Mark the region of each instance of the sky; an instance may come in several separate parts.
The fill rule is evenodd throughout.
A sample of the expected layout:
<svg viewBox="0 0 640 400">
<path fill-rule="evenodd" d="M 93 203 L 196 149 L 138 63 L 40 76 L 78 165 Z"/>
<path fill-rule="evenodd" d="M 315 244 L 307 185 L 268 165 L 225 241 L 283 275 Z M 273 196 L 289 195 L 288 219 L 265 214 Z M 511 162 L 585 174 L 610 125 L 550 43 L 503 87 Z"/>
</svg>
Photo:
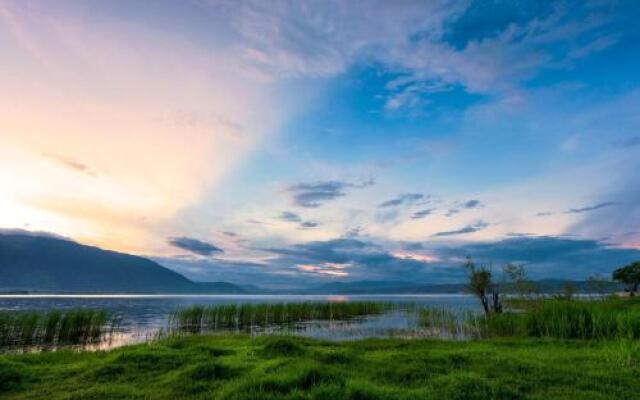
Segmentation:
<svg viewBox="0 0 640 400">
<path fill-rule="evenodd" d="M 498 268 L 507 261 L 525 264 L 532 276 L 582 279 L 595 274 L 608 275 L 614 268 L 640 257 L 640 26 L 640 5 L 635 1 L 303 1 L 119 1 L 58 1 L 0 0 L 0 228 L 52 233 L 103 248 L 147 256 L 197 281 L 227 281 L 271 287 L 297 287 L 352 280 L 451 282 L 463 277 L 460 263 L 467 255 Z"/>
</svg>

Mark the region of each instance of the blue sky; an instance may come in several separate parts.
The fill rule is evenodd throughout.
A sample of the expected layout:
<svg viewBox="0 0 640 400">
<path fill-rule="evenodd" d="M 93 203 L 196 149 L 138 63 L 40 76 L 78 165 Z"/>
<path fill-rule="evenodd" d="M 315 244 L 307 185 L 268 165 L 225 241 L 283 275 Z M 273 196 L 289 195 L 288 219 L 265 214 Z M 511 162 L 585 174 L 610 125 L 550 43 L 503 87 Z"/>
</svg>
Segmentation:
<svg viewBox="0 0 640 400">
<path fill-rule="evenodd" d="M 3 227 L 48 231 L 100 246 L 149 256 L 197 280 L 263 281 L 270 286 L 312 285 L 333 280 L 385 279 L 439 282 L 460 279 L 460 260 L 470 254 L 497 265 L 509 261 L 526 263 L 535 277 L 583 278 L 595 273 L 607 274 L 618 265 L 640 257 L 640 73 L 640 7 L 635 1 L 435 1 L 431 2 L 261 1 L 48 2 L 0 1 L 1 84 L 7 88 L 0 96 L 0 142 Z"/>
</svg>

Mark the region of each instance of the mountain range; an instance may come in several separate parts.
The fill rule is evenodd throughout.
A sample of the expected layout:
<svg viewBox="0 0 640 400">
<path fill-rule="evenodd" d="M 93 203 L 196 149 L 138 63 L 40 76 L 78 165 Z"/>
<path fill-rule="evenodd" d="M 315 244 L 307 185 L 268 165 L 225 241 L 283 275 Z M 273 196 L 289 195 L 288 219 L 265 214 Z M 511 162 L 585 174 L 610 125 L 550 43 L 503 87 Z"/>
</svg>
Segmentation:
<svg viewBox="0 0 640 400">
<path fill-rule="evenodd" d="M 433 284 L 397 281 L 336 281 L 306 288 L 274 291 L 251 285 L 244 286 L 227 282 L 196 282 L 153 261 L 146 258 L 85 245 L 63 238 L 22 233 L 0 233 L 0 292 L 112 293 L 239 294 L 425 294 L 465 293 L 464 283 Z M 539 289 L 546 293 L 561 292 L 566 281 L 548 279 L 536 282 Z M 571 284 L 579 292 L 589 292 L 589 284 L 584 281 L 575 281 Z M 619 286 L 610 282 L 608 290 L 620 290 Z"/>
</svg>

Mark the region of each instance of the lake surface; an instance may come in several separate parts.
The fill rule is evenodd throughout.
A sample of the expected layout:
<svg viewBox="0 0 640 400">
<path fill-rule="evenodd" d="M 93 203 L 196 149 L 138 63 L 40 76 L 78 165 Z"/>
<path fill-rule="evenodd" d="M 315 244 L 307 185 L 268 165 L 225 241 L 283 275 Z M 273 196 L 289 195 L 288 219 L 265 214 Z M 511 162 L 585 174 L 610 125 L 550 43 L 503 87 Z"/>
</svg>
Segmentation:
<svg viewBox="0 0 640 400">
<path fill-rule="evenodd" d="M 15 311 L 87 308 L 107 310 L 111 315 L 117 315 L 120 321 L 118 332 L 107 346 L 111 347 L 131 343 L 141 342 L 157 336 L 158 332 L 167 328 L 169 315 L 175 310 L 195 305 L 237 304 L 254 303 L 279 303 L 373 301 L 398 304 L 399 308 L 380 315 L 357 318 L 345 321 L 311 321 L 298 324 L 294 327 L 289 327 L 285 333 L 326 339 L 345 340 L 372 337 L 399 336 L 416 337 L 432 337 L 437 335 L 420 327 L 414 314 L 401 311 L 404 305 L 445 309 L 460 313 L 481 311 L 476 299 L 468 295 L 446 295 L 441 295 L 0 295 L 0 311 Z M 276 333 L 283 332 L 279 327 L 252 329 L 249 333 L 253 334 Z"/>
</svg>

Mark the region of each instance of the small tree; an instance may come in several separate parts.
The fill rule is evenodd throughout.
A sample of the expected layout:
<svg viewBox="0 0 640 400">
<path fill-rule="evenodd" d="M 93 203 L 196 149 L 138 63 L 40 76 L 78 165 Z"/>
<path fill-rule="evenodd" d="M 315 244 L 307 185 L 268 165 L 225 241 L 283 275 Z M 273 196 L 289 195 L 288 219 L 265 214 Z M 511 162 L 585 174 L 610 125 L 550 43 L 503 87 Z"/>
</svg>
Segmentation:
<svg viewBox="0 0 640 400">
<path fill-rule="evenodd" d="M 509 285 L 509 291 L 521 297 L 525 298 L 532 297 L 538 293 L 537 285 L 528 278 L 524 265 L 518 265 L 510 263 L 504 266 L 503 271 L 505 278 Z"/>
<path fill-rule="evenodd" d="M 604 277 L 599 274 L 588 276 L 587 283 L 587 287 L 590 293 L 597 294 L 604 297 L 609 289 L 610 283 Z"/>
<path fill-rule="evenodd" d="M 502 312 L 502 304 L 500 296 L 499 287 L 492 282 L 492 275 L 488 266 L 478 266 L 473 262 L 471 258 L 468 258 L 464 266 L 468 274 L 469 281 L 468 286 L 468 291 L 476 296 L 480 301 L 486 315 L 489 315 L 491 312 L 498 313 Z"/>
<path fill-rule="evenodd" d="M 572 300 L 577 292 L 577 288 L 576 287 L 573 283 L 569 281 L 565 281 L 563 284 L 562 289 L 561 298 L 567 300 Z"/>
<path fill-rule="evenodd" d="M 617 281 L 627 285 L 627 290 L 630 296 L 635 296 L 636 291 L 637 292 L 640 285 L 640 261 L 636 261 L 626 266 L 616 269 L 612 274 L 613 279 Z"/>
</svg>

